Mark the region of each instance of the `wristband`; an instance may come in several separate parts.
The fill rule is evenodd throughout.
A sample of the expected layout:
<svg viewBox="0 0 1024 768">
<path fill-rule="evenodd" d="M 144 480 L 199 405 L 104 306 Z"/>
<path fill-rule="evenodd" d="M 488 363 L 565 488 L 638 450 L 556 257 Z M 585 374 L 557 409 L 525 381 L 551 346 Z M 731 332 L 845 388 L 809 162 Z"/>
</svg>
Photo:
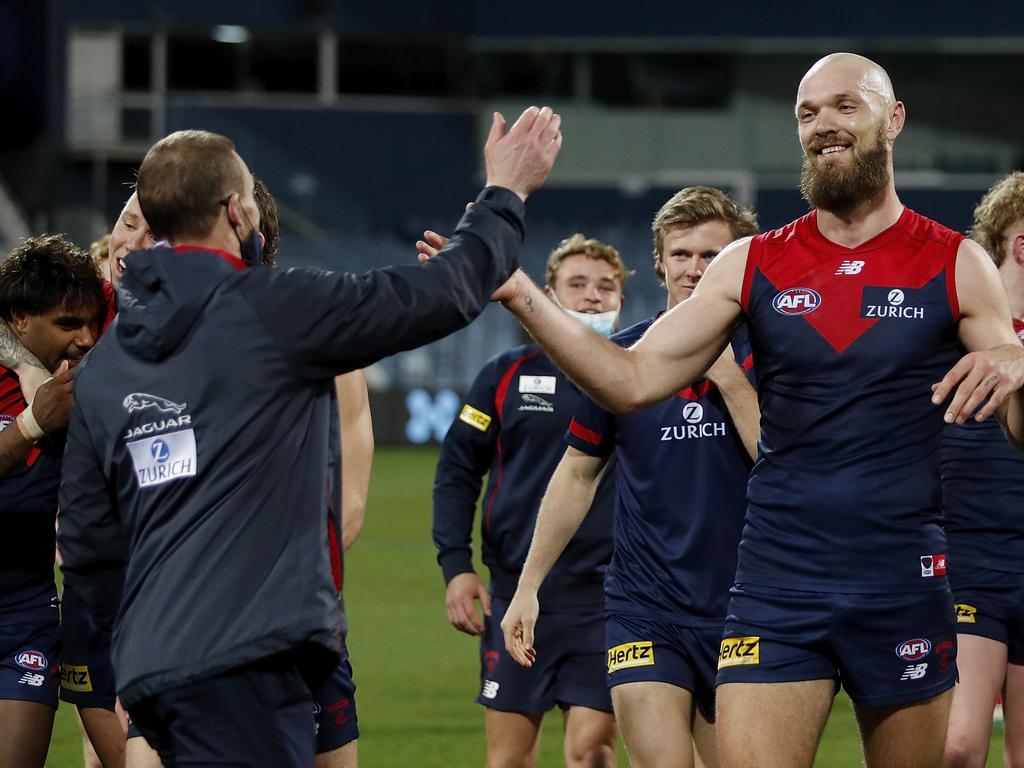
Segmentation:
<svg viewBox="0 0 1024 768">
<path fill-rule="evenodd" d="M 32 411 L 31 405 L 29 405 L 16 417 L 16 422 L 20 432 L 25 439 L 34 445 L 45 436 L 45 432 L 39 425 Z"/>
</svg>

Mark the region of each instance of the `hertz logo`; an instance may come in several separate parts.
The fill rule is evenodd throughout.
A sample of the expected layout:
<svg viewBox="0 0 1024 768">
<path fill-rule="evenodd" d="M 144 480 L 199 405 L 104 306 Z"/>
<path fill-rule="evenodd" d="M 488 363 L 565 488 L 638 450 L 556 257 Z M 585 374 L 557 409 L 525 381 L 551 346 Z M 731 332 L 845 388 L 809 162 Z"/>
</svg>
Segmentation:
<svg viewBox="0 0 1024 768">
<path fill-rule="evenodd" d="M 751 636 L 749 637 L 740 637 L 726 638 L 722 640 L 718 669 L 734 666 L 759 664 L 759 636 Z"/>
<path fill-rule="evenodd" d="M 955 612 L 957 623 L 976 623 L 976 617 L 977 609 L 975 606 L 960 603 L 955 605 Z"/>
<path fill-rule="evenodd" d="M 492 420 L 491 416 L 475 408 L 468 404 L 464 404 L 459 416 L 459 420 L 481 431 L 485 432 L 488 428 Z"/>
<path fill-rule="evenodd" d="M 81 692 L 91 692 L 93 689 L 88 667 L 84 665 L 78 666 L 62 663 L 60 667 L 61 687 L 69 690 Z"/>
<path fill-rule="evenodd" d="M 655 665 L 655 660 L 653 650 L 653 644 L 650 640 L 619 645 L 608 650 L 608 670 L 609 674 L 621 669 L 643 666 Z"/>
</svg>

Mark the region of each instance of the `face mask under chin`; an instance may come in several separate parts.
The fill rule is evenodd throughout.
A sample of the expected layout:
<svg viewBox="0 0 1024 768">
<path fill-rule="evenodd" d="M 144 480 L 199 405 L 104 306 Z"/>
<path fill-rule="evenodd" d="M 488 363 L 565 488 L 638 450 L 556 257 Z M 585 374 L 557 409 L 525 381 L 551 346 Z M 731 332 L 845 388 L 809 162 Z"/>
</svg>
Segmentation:
<svg viewBox="0 0 1024 768">
<path fill-rule="evenodd" d="M 598 334 L 606 339 L 616 332 L 618 318 L 620 311 L 619 309 L 598 313 L 589 313 L 572 310 L 565 308 L 558 299 L 553 291 L 551 295 L 555 303 L 570 315 Z"/>
</svg>

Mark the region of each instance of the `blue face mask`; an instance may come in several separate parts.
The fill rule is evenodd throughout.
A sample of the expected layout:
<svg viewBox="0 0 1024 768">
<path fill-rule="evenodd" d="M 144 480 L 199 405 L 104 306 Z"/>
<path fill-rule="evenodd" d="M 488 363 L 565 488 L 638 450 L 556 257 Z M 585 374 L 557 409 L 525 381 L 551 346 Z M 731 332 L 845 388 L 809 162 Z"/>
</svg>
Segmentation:
<svg viewBox="0 0 1024 768">
<path fill-rule="evenodd" d="M 570 315 L 578 320 L 598 334 L 606 338 L 615 333 L 619 312 L 619 310 L 613 310 L 601 313 L 588 313 L 571 310 L 564 310 Z"/>
<path fill-rule="evenodd" d="M 242 260 L 249 266 L 258 266 L 262 264 L 263 254 L 263 240 L 256 228 L 253 227 L 248 238 L 244 241 L 240 241 L 240 252 Z"/>
</svg>

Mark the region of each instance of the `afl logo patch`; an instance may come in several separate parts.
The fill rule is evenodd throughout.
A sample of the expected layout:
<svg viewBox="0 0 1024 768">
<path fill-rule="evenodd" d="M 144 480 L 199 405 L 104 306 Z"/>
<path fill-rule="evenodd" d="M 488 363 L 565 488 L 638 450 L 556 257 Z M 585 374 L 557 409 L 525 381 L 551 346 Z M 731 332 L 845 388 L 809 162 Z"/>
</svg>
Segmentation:
<svg viewBox="0 0 1024 768">
<path fill-rule="evenodd" d="M 48 661 L 45 655 L 41 652 L 33 650 L 26 650 L 16 655 L 15 660 L 18 665 L 26 669 L 37 671 L 45 670 L 48 665 Z"/>
<path fill-rule="evenodd" d="M 821 304 L 821 295 L 812 289 L 802 288 L 793 288 L 777 293 L 772 303 L 776 312 L 785 315 L 802 315 L 816 310 Z"/>
<path fill-rule="evenodd" d="M 904 641 L 898 644 L 895 650 L 898 657 L 907 661 L 916 661 L 923 658 L 928 655 L 931 650 L 931 644 L 929 640 L 922 638 L 917 638 Z"/>
</svg>

